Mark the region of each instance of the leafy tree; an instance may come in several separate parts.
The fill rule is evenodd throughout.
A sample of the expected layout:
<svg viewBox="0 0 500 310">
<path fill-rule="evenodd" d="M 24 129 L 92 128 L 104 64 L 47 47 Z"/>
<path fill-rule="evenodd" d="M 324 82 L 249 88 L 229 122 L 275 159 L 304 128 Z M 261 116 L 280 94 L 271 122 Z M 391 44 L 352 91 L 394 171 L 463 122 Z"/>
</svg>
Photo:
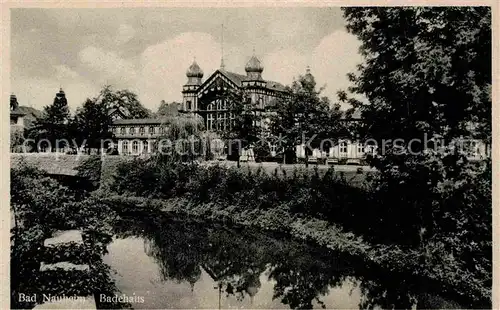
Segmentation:
<svg viewBox="0 0 500 310">
<path fill-rule="evenodd" d="M 151 117 L 152 113 L 140 103 L 138 99 L 136 94 L 130 91 L 125 89 L 121 90 L 114 90 L 111 86 L 107 85 L 102 88 L 102 89 L 99 95 L 95 100 L 100 103 L 104 105 L 108 111 L 112 109 L 118 109 L 123 110 L 127 112 L 127 118 L 146 118 Z"/>
<path fill-rule="evenodd" d="M 252 102 L 248 96 L 242 91 L 230 88 L 218 96 L 217 100 L 221 100 L 225 102 L 229 115 L 228 123 L 224 124 L 222 120 L 217 119 L 216 126 L 217 130 L 221 137 L 227 141 L 229 150 L 229 155 L 237 159 L 237 166 L 240 167 L 240 162 L 241 150 L 254 146 L 260 139 L 262 131 L 261 123 L 264 111 L 256 102 Z"/>
<path fill-rule="evenodd" d="M 22 147 L 24 140 L 24 130 L 21 128 L 13 128 L 11 125 L 10 136 L 10 151 L 13 152 L 23 152 Z"/>
<path fill-rule="evenodd" d="M 52 105 L 45 106 L 42 115 L 35 120 L 34 124 L 34 128 L 31 133 L 31 137 L 38 141 L 45 138 L 53 151 L 57 148 L 66 146 L 64 140 L 57 143 L 57 140 L 61 140 L 65 139 L 69 141 L 70 136 L 69 125 L 71 117 L 66 97 L 62 89 L 56 96 Z"/>
<path fill-rule="evenodd" d="M 330 146 L 339 135 L 343 127 L 339 121 L 342 114 L 338 105 L 331 106 L 328 97 L 320 97 L 321 89 L 317 90 L 315 80 L 312 74 L 308 71 L 305 75 L 301 75 L 288 89 L 289 95 L 278 99 L 273 109 L 273 112 L 270 118 L 270 130 L 273 136 L 277 138 L 283 146 L 286 160 L 286 156 L 295 155 L 295 146 L 305 144 L 306 167 L 308 164 L 308 159 L 312 148 L 317 148 L 325 145 L 321 142 L 325 139 L 331 139 Z"/>
<path fill-rule="evenodd" d="M 168 103 L 163 100 L 162 100 L 157 112 L 155 113 L 156 117 L 174 116 L 178 115 L 178 110 L 180 103 L 176 102 Z"/>
<path fill-rule="evenodd" d="M 88 97 L 81 107 L 77 109 L 75 116 L 72 121 L 70 127 L 72 135 L 80 147 L 85 141 L 88 152 L 92 149 L 96 149 L 100 150 L 102 146 L 107 146 L 100 144 L 107 139 L 111 139 L 113 136 L 109 129 L 113 121 L 111 114 L 112 110 L 118 109 L 126 112 L 126 118 L 146 118 L 151 116 L 150 111 L 143 107 L 137 98 L 137 95 L 127 90 L 113 90 L 111 86 L 104 86 L 97 97 L 90 99 Z"/>
<path fill-rule="evenodd" d="M 378 144 L 378 154 L 369 160 L 380 172 L 375 184 L 374 198 L 378 202 L 371 207 L 379 218 L 373 229 L 386 240 L 417 246 L 429 243 L 444 243 L 449 251 L 462 259 L 462 268 L 475 272 L 487 287 L 492 273 L 482 272 L 491 268 L 491 174 L 491 159 L 473 164 L 457 149 L 462 136 L 482 139 L 487 145 L 491 144 L 491 13 L 490 7 L 416 7 L 374 8 L 354 7 L 343 9 L 347 24 L 347 29 L 362 41 L 361 52 L 365 60 L 359 67 L 359 73 L 348 75 L 353 84 L 349 91 L 365 95 L 369 103 L 359 102 L 343 91 L 339 97 L 361 110 L 364 123 L 360 131 L 364 137 L 374 139 Z M 429 140 L 441 141 L 441 150 L 424 144 L 426 134 Z M 420 139 L 420 143 L 410 144 L 413 139 Z M 393 140 L 384 147 L 383 141 Z M 394 143 L 395 138 L 400 139 L 398 144 Z M 465 199 L 464 193 L 470 193 Z"/>
<path fill-rule="evenodd" d="M 81 108 L 78 108 L 72 121 L 71 126 L 75 139 L 79 146 L 85 143 L 89 153 L 91 149 L 101 149 L 101 144 L 105 139 L 109 139 L 113 136 L 110 130 L 110 125 L 112 124 L 112 120 L 109 114 L 108 109 L 105 104 L 94 99 L 86 99 Z"/>
<path fill-rule="evenodd" d="M 182 115 L 184 116 L 172 116 L 164 119 L 166 128 L 163 136 L 158 138 L 161 139 L 166 138 L 172 142 L 172 153 L 175 159 L 179 159 L 182 161 L 191 161 L 198 157 L 203 155 L 203 122 L 198 116 Z"/>
<path fill-rule="evenodd" d="M 366 125 L 363 132 L 366 137 L 374 139 L 380 144 L 383 139 L 402 138 L 406 145 L 411 139 L 422 138 L 425 132 L 429 138 L 444 139 L 448 142 L 460 136 L 483 138 L 488 144 L 491 140 L 491 14 L 488 7 L 405 7 L 403 8 L 344 8 L 344 14 L 347 20 L 347 29 L 362 41 L 361 52 L 365 59 L 364 63 L 359 66 L 359 73 L 349 75 L 353 83 L 352 92 L 362 94 L 368 99 L 368 103 L 349 98 L 345 92 L 340 93 L 341 99 L 350 103 L 360 109 Z M 379 169 L 384 165 L 383 161 L 372 161 Z M 471 123 L 477 126 L 472 133 Z M 415 144 L 413 148 L 424 148 Z"/>
</svg>

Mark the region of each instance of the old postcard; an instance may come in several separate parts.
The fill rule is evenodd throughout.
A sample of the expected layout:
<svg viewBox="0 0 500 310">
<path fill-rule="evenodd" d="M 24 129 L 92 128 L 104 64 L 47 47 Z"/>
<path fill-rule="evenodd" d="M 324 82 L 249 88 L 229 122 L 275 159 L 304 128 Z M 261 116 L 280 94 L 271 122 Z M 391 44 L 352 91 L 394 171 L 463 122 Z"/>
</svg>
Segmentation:
<svg viewBox="0 0 500 310">
<path fill-rule="evenodd" d="M 229 309 L 319 308 L 334 309 L 479 309 L 495 307 L 493 272 L 495 215 L 492 179 L 495 86 L 494 74 L 498 71 L 498 35 L 492 26 L 498 13 L 496 2 L 485 1 L 452 6 L 453 2 L 419 3 L 372 2 L 355 4 L 339 2 L 143 3 L 81 3 L 5 2 L 2 6 L 4 31 L 2 96 L 9 104 L 10 124 L 5 138 L 6 194 L 10 208 L 4 208 L 3 234 L 5 273 L 11 284 L 5 290 L 5 306 L 14 309 Z"/>
</svg>

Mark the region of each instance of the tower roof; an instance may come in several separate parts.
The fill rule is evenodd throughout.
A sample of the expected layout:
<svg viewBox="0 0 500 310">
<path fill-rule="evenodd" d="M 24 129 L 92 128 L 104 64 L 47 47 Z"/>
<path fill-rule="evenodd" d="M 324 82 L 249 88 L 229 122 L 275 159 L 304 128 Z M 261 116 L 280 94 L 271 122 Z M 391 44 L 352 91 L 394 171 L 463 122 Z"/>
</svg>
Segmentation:
<svg viewBox="0 0 500 310">
<path fill-rule="evenodd" d="M 315 85 L 315 80 L 313 74 L 312 76 L 310 68 L 308 65 L 306 69 L 306 74 L 304 75 L 305 81 L 309 83 L 314 83 Z"/>
<path fill-rule="evenodd" d="M 245 71 L 248 72 L 255 72 L 262 73 L 263 69 L 264 69 L 259 59 L 254 54 L 247 63 L 245 67 Z"/>
<path fill-rule="evenodd" d="M 186 76 L 189 77 L 197 77 L 202 78 L 204 74 L 202 70 L 197 63 L 195 59 L 193 62 L 186 72 Z"/>
<path fill-rule="evenodd" d="M 62 86 L 57 94 L 56 92 L 56 96 L 65 96 L 65 92 L 63 91 Z"/>
</svg>

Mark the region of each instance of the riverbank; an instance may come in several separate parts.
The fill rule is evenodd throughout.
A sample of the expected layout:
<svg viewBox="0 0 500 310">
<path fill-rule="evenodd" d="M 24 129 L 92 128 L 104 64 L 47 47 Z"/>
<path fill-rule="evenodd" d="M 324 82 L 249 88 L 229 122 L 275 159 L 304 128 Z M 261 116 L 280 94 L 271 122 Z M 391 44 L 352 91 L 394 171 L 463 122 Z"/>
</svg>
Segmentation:
<svg viewBox="0 0 500 310">
<path fill-rule="evenodd" d="M 449 257 L 443 257 L 435 256 L 429 249 L 432 245 L 423 246 L 419 251 L 392 245 L 383 245 L 371 244 L 362 238 L 351 233 L 343 230 L 336 225 L 323 220 L 307 217 L 292 215 L 281 208 L 265 210 L 259 209 L 251 210 L 239 210 L 234 206 L 225 206 L 214 203 L 198 203 L 186 198 L 155 199 L 132 196 L 99 196 L 103 202 L 113 206 L 117 212 L 144 211 L 158 211 L 169 214 L 189 216 L 204 221 L 211 221 L 222 222 L 258 228 L 271 233 L 285 233 L 294 238 L 311 241 L 330 249 L 343 252 L 363 258 L 367 264 L 372 264 L 392 272 L 398 272 L 407 274 L 425 283 L 444 295 L 452 297 L 468 308 L 487 308 L 490 304 L 490 291 L 473 274 L 463 271 L 460 267 L 460 263 Z M 438 309 L 445 305 L 437 305 Z"/>
</svg>

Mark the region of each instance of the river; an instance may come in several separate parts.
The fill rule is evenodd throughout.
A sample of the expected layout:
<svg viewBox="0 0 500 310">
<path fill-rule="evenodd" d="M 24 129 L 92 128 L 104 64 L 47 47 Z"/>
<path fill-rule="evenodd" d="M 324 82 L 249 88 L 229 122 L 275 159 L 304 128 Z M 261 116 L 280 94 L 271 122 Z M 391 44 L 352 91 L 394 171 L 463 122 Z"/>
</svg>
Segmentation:
<svg viewBox="0 0 500 310">
<path fill-rule="evenodd" d="M 195 308 L 331 308 L 342 309 L 373 308 L 416 308 L 417 300 L 419 307 L 460 308 L 458 304 L 425 292 L 425 285 L 410 277 L 381 270 L 357 257 L 325 249 L 304 241 L 293 240 L 286 236 L 264 233 L 251 229 L 212 223 L 204 223 L 158 215 L 144 217 L 135 215 L 122 218 L 115 226 L 115 234 L 102 260 L 116 272 L 112 276 L 121 294 L 134 299 L 131 306 L 136 309 Z"/>
</svg>

